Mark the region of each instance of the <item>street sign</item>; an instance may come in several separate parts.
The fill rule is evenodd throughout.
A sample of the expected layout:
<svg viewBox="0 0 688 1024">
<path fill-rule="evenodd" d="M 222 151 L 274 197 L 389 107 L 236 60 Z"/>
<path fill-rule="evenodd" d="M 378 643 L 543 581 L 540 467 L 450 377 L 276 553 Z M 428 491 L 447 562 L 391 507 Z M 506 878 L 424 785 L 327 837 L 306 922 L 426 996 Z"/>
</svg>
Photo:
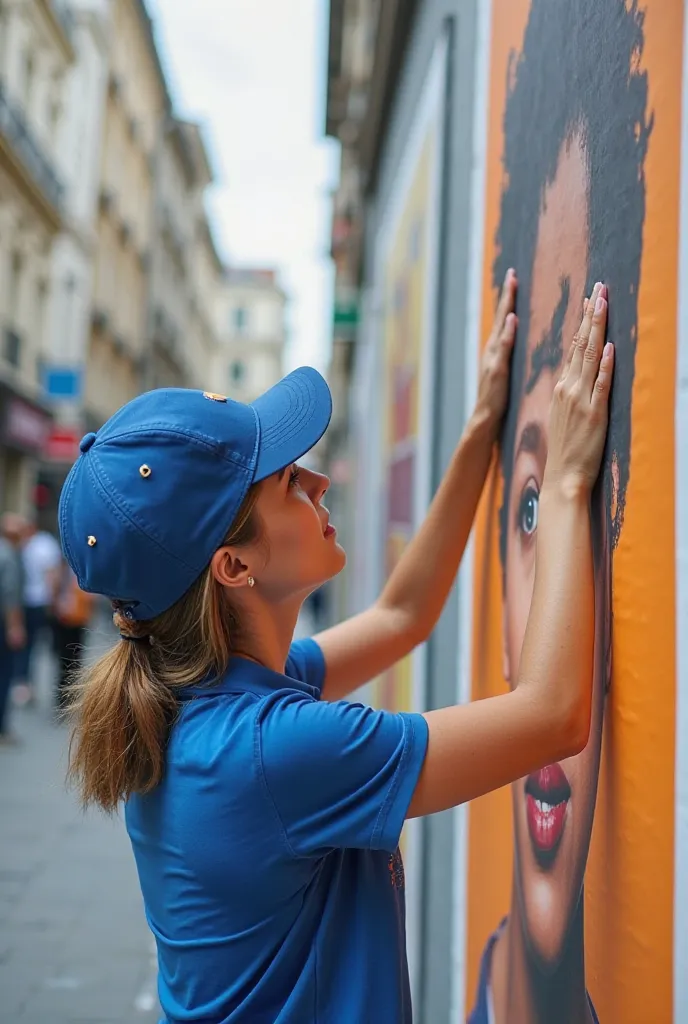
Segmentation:
<svg viewBox="0 0 688 1024">
<path fill-rule="evenodd" d="M 43 385 L 46 396 L 54 400 L 74 401 L 80 399 L 82 387 L 82 372 L 80 368 L 53 366 L 46 366 L 43 372 Z"/>
</svg>

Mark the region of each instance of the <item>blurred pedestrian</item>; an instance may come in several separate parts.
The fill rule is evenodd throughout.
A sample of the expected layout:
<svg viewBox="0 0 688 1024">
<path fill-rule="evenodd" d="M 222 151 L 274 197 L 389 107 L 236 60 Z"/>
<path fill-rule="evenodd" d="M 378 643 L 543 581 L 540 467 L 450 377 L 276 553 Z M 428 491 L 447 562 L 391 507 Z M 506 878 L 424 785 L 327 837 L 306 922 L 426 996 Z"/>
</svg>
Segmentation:
<svg viewBox="0 0 688 1024">
<path fill-rule="evenodd" d="M 61 560 L 57 575 L 53 613 L 53 625 L 54 647 L 57 660 L 57 676 L 55 696 L 55 702 L 57 710 L 64 710 L 68 703 L 70 683 L 82 665 L 85 631 L 89 624 L 94 610 L 94 597 L 80 589 L 76 576 L 66 561 Z"/>
<path fill-rule="evenodd" d="M 19 545 L 24 527 L 19 516 L 4 515 L 0 524 L 0 745 L 16 744 L 17 738 L 9 726 L 9 697 L 13 678 L 16 652 L 23 647 L 26 638 L 23 617 L 22 601 L 23 593 L 23 576 Z"/>
<path fill-rule="evenodd" d="M 35 652 L 37 640 L 49 629 L 49 612 L 54 600 L 62 559 L 60 547 L 54 536 L 47 531 L 38 529 L 34 519 L 24 521 L 21 533 L 21 554 L 23 566 L 24 590 L 23 596 L 26 643 L 16 656 L 15 666 L 14 695 L 15 703 L 29 705 L 35 701 L 35 686 L 32 674 L 32 658 Z"/>
<path fill-rule="evenodd" d="M 248 407 L 215 394 L 178 389 L 149 392 L 126 405 L 98 433 L 87 435 L 61 496 L 62 547 L 83 586 L 112 598 L 121 641 L 84 672 L 76 694 L 70 773 L 84 800 L 114 813 L 123 799 L 149 924 L 157 940 L 160 998 L 166 1024 L 204 1020 L 207 1024 L 411 1022 L 411 1006 L 405 935 L 404 872 L 398 845 L 404 820 L 456 806 L 584 749 L 590 727 L 594 618 L 590 499 L 605 441 L 614 349 L 604 345 L 607 291 L 596 285 L 551 405 L 547 464 L 540 496 L 535 589 L 516 686 L 501 696 L 419 714 L 392 713 L 341 699 L 427 641 L 453 587 L 506 410 L 517 279 L 510 271 L 484 354 L 476 406 L 424 521 L 371 608 L 311 639 L 291 642 L 304 598 L 343 569 L 346 558 L 323 502 L 329 479 L 296 463 L 326 430 L 332 409 L 328 385 L 311 367 L 295 371 Z"/>
</svg>

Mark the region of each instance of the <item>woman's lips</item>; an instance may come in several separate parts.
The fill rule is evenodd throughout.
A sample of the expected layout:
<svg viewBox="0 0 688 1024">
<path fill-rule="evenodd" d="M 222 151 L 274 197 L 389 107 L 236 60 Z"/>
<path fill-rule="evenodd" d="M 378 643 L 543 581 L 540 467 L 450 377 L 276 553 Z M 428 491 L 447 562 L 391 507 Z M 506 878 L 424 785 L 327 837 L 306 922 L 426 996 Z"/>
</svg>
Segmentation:
<svg viewBox="0 0 688 1024">
<path fill-rule="evenodd" d="M 325 530 L 324 535 L 326 539 L 336 533 L 336 528 L 329 523 Z"/>
<path fill-rule="evenodd" d="M 527 817 L 529 832 L 535 852 L 546 859 L 555 853 L 563 833 L 566 812 L 571 794 L 570 786 L 566 775 L 560 765 L 554 763 L 527 777 L 525 788 Z"/>
</svg>

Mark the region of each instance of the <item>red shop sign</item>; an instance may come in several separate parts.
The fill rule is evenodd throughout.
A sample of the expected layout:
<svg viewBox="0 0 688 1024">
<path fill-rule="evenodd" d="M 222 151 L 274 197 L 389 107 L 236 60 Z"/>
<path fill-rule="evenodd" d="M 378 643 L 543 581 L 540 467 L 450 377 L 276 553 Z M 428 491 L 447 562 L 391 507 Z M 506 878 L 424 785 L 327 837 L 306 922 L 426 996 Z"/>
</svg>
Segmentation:
<svg viewBox="0 0 688 1024">
<path fill-rule="evenodd" d="M 61 462 L 73 462 L 78 458 L 81 432 L 65 428 L 56 428 L 49 433 L 45 447 L 45 457 L 48 461 Z"/>
<path fill-rule="evenodd" d="M 44 413 L 18 398 L 11 398 L 8 403 L 5 422 L 5 437 L 7 442 L 29 450 L 38 455 L 43 453 L 50 430 L 50 418 Z"/>
</svg>

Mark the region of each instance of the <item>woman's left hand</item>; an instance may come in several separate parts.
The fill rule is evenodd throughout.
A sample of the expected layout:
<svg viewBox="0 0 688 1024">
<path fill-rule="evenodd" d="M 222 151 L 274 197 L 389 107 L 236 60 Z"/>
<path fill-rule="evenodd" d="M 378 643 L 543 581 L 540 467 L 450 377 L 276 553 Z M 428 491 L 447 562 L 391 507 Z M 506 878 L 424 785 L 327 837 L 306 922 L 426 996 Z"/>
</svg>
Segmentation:
<svg viewBox="0 0 688 1024">
<path fill-rule="evenodd" d="M 506 276 L 491 332 L 482 357 L 476 412 L 476 416 L 489 425 L 496 435 L 506 410 L 509 392 L 510 363 L 517 325 L 517 318 L 514 311 L 517 288 L 517 281 L 514 269 L 510 269 Z"/>
</svg>

